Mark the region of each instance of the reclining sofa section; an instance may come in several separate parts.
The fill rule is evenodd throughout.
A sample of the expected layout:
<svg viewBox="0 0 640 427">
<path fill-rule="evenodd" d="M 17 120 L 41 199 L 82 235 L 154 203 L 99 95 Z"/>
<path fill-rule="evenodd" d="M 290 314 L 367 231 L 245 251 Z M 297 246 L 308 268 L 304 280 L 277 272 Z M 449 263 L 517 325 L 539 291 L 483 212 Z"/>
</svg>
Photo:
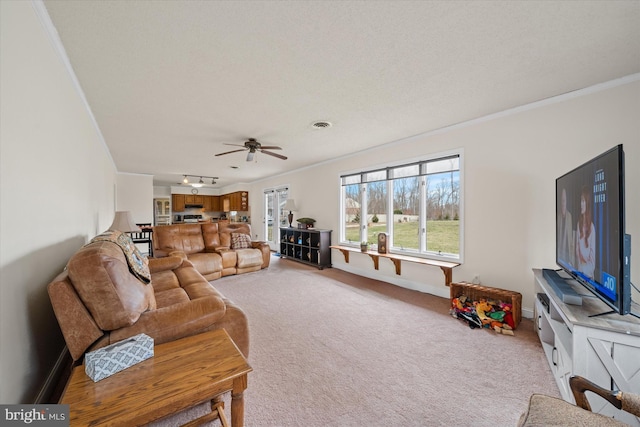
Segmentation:
<svg viewBox="0 0 640 427">
<path fill-rule="evenodd" d="M 193 266 L 190 262 L 179 257 L 151 258 L 148 265 L 151 278 L 150 283 L 145 283 L 133 274 L 122 249 L 112 242 L 98 241 L 86 245 L 73 255 L 66 269 L 47 286 L 54 311 L 71 355 L 74 361 L 81 360 L 85 353 L 141 333 L 149 335 L 158 344 L 224 327 L 246 357 L 249 350 L 249 329 L 245 313 L 213 287 Z"/>
<path fill-rule="evenodd" d="M 204 223 L 200 224 L 183 224 L 158 226 L 154 227 L 153 235 L 154 257 L 159 258 L 170 256 L 177 256 L 190 261 L 201 275 L 210 281 L 225 276 L 255 271 L 268 267 L 270 262 L 270 249 L 268 243 L 259 241 L 251 241 L 251 226 L 246 223 Z"/>
</svg>

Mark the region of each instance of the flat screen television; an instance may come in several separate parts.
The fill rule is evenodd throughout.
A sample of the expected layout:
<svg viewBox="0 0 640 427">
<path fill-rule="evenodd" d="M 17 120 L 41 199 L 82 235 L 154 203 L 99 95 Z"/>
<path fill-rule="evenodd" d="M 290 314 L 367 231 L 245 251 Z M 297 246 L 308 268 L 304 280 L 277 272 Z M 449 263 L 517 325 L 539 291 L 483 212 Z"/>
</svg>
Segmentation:
<svg viewBox="0 0 640 427">
<path fill-rule="evenodd" d="M 556 182 L 556 263 L 573 278 L 610 307 L 612 311 L 623 315 L 629 313 L 631 304 L 630 261 L 630 236 L 625 235 L 624 158 L 623 145 L 618 145 L 558 178 Z"/>
</svg>

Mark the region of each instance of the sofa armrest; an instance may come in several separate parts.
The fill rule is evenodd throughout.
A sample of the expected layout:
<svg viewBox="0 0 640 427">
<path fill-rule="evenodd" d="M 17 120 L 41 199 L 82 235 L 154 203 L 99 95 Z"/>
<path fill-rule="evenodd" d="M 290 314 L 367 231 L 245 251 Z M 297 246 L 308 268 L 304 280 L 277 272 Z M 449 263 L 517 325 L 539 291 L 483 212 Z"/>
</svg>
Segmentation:
<svg viewBox="0 0 640 427">
<path fill-rule="evenodd" d="M 169 252 L 168 256 L 177 256 L 185 260 L 187 259 L 187 255 L 184 251 L 177 250 Z"/>
<path fill-rule="evenodd" d="M 251 244 L 252 248 L 257 249 L 259 249 L 262 253 L 263 262 L 261 268 L 263 269 L 268 267 L 270 263 L 270 258 L 271 252 L 270 247 L 268 243 L 263 241 L 252 241 Z"/>
<path fill-rule="evenodd" d="M 172 270 L 181 266 L 183 259 L 178 256 L 167 256 L 169 257 L 157 258 L 149 258 L 149 269 L 151 274 L 156 273 L 161 271 Z"/>
<path fill-rule="evenodd" d="M 617 391 L 612 391 L 599 386 L 592 382 L 580 376 L 572 376 L 569 381 L 571 390 L 574 396 L 576 403 L 576 405 L 586 410 L 592 411 L 585 393 L 587 391 L 594 393 L 606 400 L 618 409 L 622 409 L 622 404 Z"/>
</svg>

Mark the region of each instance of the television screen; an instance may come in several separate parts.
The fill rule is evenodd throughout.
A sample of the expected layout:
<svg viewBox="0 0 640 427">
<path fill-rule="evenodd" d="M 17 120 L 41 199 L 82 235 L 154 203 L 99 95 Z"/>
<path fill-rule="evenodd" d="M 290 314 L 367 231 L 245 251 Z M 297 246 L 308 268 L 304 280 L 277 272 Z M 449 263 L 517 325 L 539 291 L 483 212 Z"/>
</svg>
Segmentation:
<svg viewBox="0 0 640 427">
<path fill-rule="evenodd" d="M 624 241 L 624 157 L 622 146 L 619 145 L 564 175 L 556 180 L 556 244 L 556 261 L 558 265 L 617 312 L 624 314 L 628 313 L 630 302 L 629 277 L 625 278 Z"/>
</svg>

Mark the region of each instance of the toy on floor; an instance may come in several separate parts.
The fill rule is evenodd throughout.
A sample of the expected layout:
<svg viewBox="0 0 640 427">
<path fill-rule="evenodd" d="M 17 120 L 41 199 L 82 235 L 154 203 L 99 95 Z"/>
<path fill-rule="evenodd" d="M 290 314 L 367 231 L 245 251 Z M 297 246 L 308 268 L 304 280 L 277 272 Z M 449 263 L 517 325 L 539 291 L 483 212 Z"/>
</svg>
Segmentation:
<svg viewBox="0 0 640 427">
<path fill-rule="evenodd" d="M 501 301 L 495 301 L 482 298 L 478 301 L 471 301 L 464 295 L 452 299 L 452 303 L 450 311 L 451 315 L 466 322 L 471 329 L 480 328 L 487 328 L 506 335 L 514 335 L 515 324 L 513 320 L 512 310 L 511 304 L 505 303 Z"/>
</svg>

